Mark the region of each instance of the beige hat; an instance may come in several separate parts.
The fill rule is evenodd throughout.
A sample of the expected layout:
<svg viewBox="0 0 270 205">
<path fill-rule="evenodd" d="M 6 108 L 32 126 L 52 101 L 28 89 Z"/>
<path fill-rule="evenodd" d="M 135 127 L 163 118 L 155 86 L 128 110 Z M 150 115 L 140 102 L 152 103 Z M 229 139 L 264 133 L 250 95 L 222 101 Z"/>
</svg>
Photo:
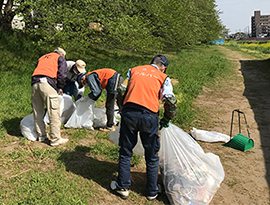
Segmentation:
<svg viewBox="0 0 270 205">
<path fill-rule="evenodd" d="M 85 73 L 86 72 L 85 67 L 86 67 L 86 63 L 82 60 L 77 60 L 75 64 L 75 65 L 80 73 Z"/>
<path fill-rule="evenodd" d="M 59 54 L 64 56 L 65 58 L 66 52 L 64 51 L 65 50 L 59 47 L 57 47 L 54 51 L 59 53 Z"/>
</svg>

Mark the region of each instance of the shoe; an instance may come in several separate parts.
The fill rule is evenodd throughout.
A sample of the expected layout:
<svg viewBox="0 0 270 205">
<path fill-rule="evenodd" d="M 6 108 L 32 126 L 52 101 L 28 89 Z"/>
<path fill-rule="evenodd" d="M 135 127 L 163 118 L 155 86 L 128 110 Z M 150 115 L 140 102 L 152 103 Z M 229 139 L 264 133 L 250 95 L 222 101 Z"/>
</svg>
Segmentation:
<svg viewBox="0 0 270 205">
<path fill-rule="evenodd" d="M 117 183 L 116 181 L 112 181 L 110 185 L 110 187 L 112 191 L 123 199 L 127 199 L 129 196 L 129 191 L 126 189 L 121 189 L 117 187 Z"/>
<path fill-rule="evenodd" d="M 158 184 L 158 189 L 159 187 L 158 193 L 154 196 L 147 196 L 147 199 L 150 201 L 154 201 L 158 196 L 158 195 L 162 193 L 162 189 L 160 184 Z"/>
<path fill-rule="evenodd" d="M 69 139 L 60 138 L 60 139 L 54 142 L 51 142 L 51 146 L 56 146 L 67 143 L 69 140 Z"/>
<path fill-rule="evenodd" d="M 48 137 L 48 133 L 46 136 L 42 136 L 38 137 L 38 141 L 40 142 L 44 142 Z"/>
<path fill-rule="evenodd" d="M 115 130 L 115 126 L 110 127 L 100 128 L 99 129 L 100 131 L 107 132 L 111 131 L 114 132 Z"/>
<path fill-rule="evenodd" d="M 47 138 L 48 137 L 38 137 L 38 141 L 40 142 L 44 142 Z"/>
</svg>

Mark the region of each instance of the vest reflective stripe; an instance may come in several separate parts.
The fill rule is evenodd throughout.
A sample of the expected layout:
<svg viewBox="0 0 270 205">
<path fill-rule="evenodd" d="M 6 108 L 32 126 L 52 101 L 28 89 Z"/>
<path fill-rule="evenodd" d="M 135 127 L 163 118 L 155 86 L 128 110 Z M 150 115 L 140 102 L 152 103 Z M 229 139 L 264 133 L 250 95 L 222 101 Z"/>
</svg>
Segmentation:
<svg viewBox="0 0 270 205">
<path fill-rule="evenodd" d="M 38 64 L 32 75 L 33 76 L 38 75 L 42 75 L 47 76 L 51 78 L 57 78 L 58 66 L 58 60 L 60 56 L 58 53 L 52 52 L 53 53 L 46 54 L 39 58 L 38 63 Z"/>
<path fill-rule="evenodd" d="M 105 89 L 108 83 L 108 81 L 116 72 L 115 70 L 107 68 L 102 68 L 104 69 L 100 69 L 89 72 L 86 75 L 86 80 L 89 74 L 90 75 L 92 73 L 97 73 L 100 81 L 101 87 L 101 89 Z"/>
<path fill-rule="evenodd" d="M 134 103 L 145 107 L 154 112 L 158 112 L 159 108 L 159 93 L 162 85 L 167 77 L 167 75 L 161 72 L 154 67 L 150 65 L 146 65 L 142 66 L 139 66 L 131 69 L 130 77 L 130 81 L 129 82 L 126 96 L 123 104 L 126 104 L 128 102 Z"/>
</svg>

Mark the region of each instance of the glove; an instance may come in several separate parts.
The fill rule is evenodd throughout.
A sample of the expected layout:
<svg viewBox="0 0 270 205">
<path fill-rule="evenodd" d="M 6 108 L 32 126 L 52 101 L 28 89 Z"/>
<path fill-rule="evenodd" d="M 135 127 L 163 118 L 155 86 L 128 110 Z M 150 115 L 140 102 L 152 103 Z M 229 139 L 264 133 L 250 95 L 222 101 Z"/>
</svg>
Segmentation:
<svg viewBox="0 0 270 205">
<path fill-rule="evenodd" d="M 159 127 L 160 131 L 164 126 L 164 128 L 168 128 L 169 126 L 169 121 L 168 121 L 163 118 L 160 120 L 160 129 Z"/>
</svg>

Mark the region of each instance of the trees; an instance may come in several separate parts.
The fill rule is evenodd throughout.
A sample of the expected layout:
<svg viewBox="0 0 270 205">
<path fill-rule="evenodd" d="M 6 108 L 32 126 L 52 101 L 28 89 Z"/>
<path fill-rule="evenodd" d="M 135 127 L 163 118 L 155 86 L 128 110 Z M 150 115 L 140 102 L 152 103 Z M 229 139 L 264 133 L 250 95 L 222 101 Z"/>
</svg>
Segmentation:
<svg viewBox="0 0 270 205">
<path fill-rule="evenodd" d="M 13 19 L 16 14 L 15 10 L 14 9 L 14 0 L 0 0 L 0 8 L 4 8 L 2 10 L 2 12 L 0 12 L 0 29 L 11 29 L 11 23 Z"/>
<path fill-rule="evenodd" d="M 153 51 L 160 51 L 167 47 L 178 47 L 188 42 L 191 43 L 199 40 L 206 41 L 219 34 L 222 27 L 219 21 L 217 13 L 215 9 L 215 0 L 115 0 L 85 0 L 81 1 L 77 0 L 21 0 L 17 13 L 23 17 L 26 24 L 24 31 L 29 34 L 40 35 L 42 41 L 47 41 L 68 46 L 80 45 L 86 47 L 90 45 L 103 46 L 111 48 L 118 48 L 128 50 L 144 52 Z"/>
</svg>

